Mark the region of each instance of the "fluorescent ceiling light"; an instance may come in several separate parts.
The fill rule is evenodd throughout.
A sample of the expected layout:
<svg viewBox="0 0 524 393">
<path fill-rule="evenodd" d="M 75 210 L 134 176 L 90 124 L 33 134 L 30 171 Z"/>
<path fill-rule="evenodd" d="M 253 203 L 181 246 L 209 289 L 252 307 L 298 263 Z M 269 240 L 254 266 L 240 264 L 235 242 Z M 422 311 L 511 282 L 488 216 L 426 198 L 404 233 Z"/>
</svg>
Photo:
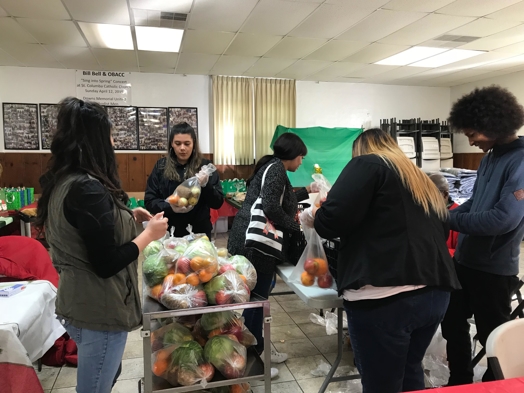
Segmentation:
<svg viewBox="0 0 524 393">
<path fill-rule="evenodd" d="M 449 50 L 449 48 L 427 47 L 418 47 L 416 46 L 409 49 L 387 58 L 375 63 L 381 65 L 395 65 L 402 66 L 410 64 L 427 58 Z"/>
<path fill-rule="evenodd" d="M 459 49 L 453 49 L 437 55 L 409 65 L 415 67 L 429 67 L 433 68 L 438 67 L 452 63 L 472 57 L 485 53 L 484 51 L 467 50 Z"/>
<path fill-rule="evenodd" d="M 132 50 L 134 49 L 130 26 L 126 26 L 105 24 L 100 24 L 79 22 L 79 25 L 91 46 L 97 48 L 103 48 L 127 50 Z"/>
<path fill-rule="evenodd" d="M 179 29 L 164 28 L 140 26 L 135 26 L 138 50 L 166 52 L 177 52 L 179 51 L 183 35 L 183 30 Z"/>
</svg>

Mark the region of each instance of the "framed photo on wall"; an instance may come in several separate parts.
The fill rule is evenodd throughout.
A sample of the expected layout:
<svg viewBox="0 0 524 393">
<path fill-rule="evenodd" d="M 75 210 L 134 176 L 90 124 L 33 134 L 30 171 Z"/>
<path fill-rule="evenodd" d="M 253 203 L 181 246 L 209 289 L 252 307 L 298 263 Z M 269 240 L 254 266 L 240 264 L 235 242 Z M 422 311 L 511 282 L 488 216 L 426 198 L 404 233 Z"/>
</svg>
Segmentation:
<svg viewBox="0 0 524 393">
<path fill-rule="evenodd" d="M 38 104 L 8 103 L 3 103 L 3 118 L 4 140 L 4 146 L 6 150 L 39 150 L 38 119 Z"/>
<path fill-rule="evenodd" d="M 138 150 L 138 131 L 137 108 L 130 106 L 105 106 L 113 126 L 113 137 L 115 150 Z"/>
<path fill-rule="evenodd" d="M 41 143 L 42 149 L 50 149 L 51 145 L 52 137 L 56 131 L 57 125 L 57 117 L 59 108 L 59 104 L 39 104 L 40 126 L 40 133 Z"/>
<path fill-rule="evenodd" d="M 167 146 L 168 133 L 167 130 L 168 125 L 167 114 L 167 108 L 153 107 L 138 107 L 138 126 L 139 146 L 139 150 L 167 151 Z"/>
<path fill-rule="evenodd" d="M 169 107 L 169 130 L 175 125 L 182 122 L 186 122 L 195 129 L 196 133 L 198 137 L 198 112 L 196 107 Z"/>
</svg>

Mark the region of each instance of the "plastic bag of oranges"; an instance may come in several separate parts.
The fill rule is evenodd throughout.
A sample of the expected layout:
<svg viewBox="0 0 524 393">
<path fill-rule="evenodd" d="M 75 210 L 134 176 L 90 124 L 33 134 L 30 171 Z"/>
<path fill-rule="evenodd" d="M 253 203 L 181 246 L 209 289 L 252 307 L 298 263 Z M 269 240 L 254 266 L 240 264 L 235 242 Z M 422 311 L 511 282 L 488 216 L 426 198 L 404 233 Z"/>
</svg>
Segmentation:
<svg viewBox="0 0 524 393">
<path fill-rule="evenodd" d="M 316 285 L 321 288 L 334 288 L 334 281 L 332 276 L 329 271 L 329 267 L 324 249 L 322 245 L 321 239 L 314 229 L 303 225 L 303 229 L 307 244 L 301 256 L 290 277 L 291 281 L 307 286 L 311 286 Z"/>
<path fill-rule="evenodd" d="M 198 174 L 186 180 L 177 187 L 172 195 L 169 196 L 166 200 L 171 206 L 174 212 L 179 213 L 186 213 L 192 210 L 199 200 L 201 193 L 201 188 L 207 184 L 200 184 L 199 178 L 208 179 L 212 173 L 216 171 L 216 167 L 212 164 L 207 164 L 202 167 Z"/>
<path fill-rule="evenodd" d="M 208 239 L 203 237 L 191 242 L 182 256 L 177 259 L 174 270 L 175 274 L 180 274 L 186 277 L 184 282 L 195 287 L 208 282 L 218 274 L 218 257 L 217 252 L 213 245 Z M 179 276 L 178 282 L 182 283 L 183 279 Z"/>
</svg>

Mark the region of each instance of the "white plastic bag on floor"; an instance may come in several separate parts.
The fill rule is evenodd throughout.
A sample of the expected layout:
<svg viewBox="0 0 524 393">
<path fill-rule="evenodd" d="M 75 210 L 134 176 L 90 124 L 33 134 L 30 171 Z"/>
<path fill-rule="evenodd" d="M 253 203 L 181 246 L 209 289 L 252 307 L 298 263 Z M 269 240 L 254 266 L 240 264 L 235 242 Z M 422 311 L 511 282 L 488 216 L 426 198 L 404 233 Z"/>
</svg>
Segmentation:
<svg viewBox="0 0 524 393">
<path fill-rule="evenodd" d="M 325 314 L 325 318 L 317 314 L 313 313 L 309 314 L 309 318 L 311 322 L 321 326 L 325 326 L 327 335 L 332 335 L 337 334 L 338 328 L 338 318 L 337 314 L 327 311 Z M 347 317 L 345 313 L 343 313 L 343 329 L 347 329 L 348 327 Z"/>
<path fill-rule="evenodd" d="M 432 339 L 430 344 L 427 349 L 425 355 L 432 355 L 438 357 L 442 359 L 446 359 L 446 341 L 442 334 L 441 327 L 439 326 Z"/>
</svg>

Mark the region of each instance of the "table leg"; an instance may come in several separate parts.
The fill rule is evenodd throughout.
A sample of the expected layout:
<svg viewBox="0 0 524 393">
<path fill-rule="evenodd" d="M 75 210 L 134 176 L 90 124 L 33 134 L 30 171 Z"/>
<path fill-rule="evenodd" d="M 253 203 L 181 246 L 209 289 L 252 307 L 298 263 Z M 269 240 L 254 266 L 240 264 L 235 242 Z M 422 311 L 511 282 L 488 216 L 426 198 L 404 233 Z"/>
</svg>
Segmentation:
<svg viewBox="0 0 524 393">
<path fill-rule="evenodd" d="M 31 230 L 31 224 L 30 222 L 26 222 L 24 223 L 25 229 L 25 236 L 30 237 L 32 237 Z"/>
<path fill-rule="evenodd" d="M 263 328 L 264 330 L 264 374 L 265 388 L 265 392 L 271 392 L 271 354 L 270 331 L 270 325 L 271 321 L 270 310 L 270 303 L 268 302 L 263 306 L 264 324 Z"/>
<path fill-rule="evenodd" d="M 25 236 L 25 224 L 23 220 L 20 220 L 20 231 L 21 236 Z"/>
<path fill-rule="evenodd" d="M 337 312 L 338 321 L 337 341 L 338 339 L 337 346 L 337 356 L 323 383 L 318 393 L 324 393 L 330 383 L 332 382 L 333 376 L 338 367 L 342 357 L 343 349 L 343 309 L 338 307 Z"/>
</svg>

